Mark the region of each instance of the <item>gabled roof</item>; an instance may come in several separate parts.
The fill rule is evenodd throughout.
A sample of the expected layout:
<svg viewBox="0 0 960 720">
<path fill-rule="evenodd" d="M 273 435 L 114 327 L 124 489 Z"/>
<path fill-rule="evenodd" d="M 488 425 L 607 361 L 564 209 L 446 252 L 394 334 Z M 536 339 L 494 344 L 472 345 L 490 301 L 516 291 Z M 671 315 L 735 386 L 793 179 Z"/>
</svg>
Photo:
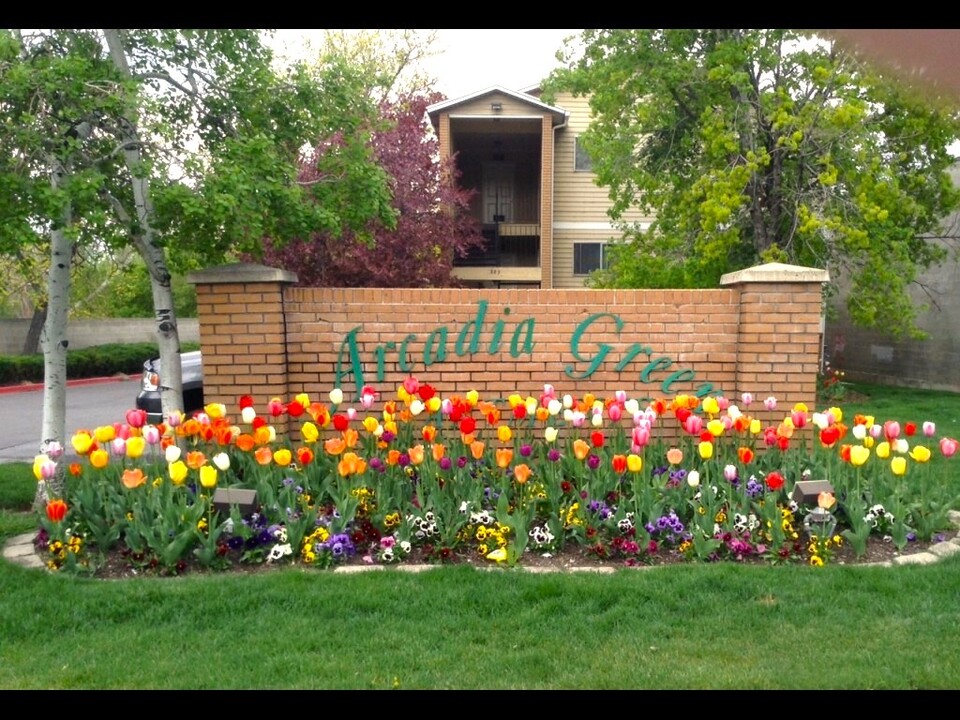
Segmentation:
<svg viewBox="0 0 960 720">
<path fill-rule="evenodd" d="M 564 109 L 546 104 L 527 92 L 539 90 L 539 85 L 529 87 L 526 92 L 520 92 L 500 86 L 492 86 L 461 97 L 447 100 L 428 106 L 427 113 L 432 124 L 436 127 L 440 113 L 446 111 L 450 111 L 460 105 L 468 104 L 487 96 L 498 94 L 508 96 L 519 102 L 529 105 L 534 112 L 553 115 L 553 125 L 559 125 L 565 123 L 568 117 L 568 112 Z"/>
</svg>

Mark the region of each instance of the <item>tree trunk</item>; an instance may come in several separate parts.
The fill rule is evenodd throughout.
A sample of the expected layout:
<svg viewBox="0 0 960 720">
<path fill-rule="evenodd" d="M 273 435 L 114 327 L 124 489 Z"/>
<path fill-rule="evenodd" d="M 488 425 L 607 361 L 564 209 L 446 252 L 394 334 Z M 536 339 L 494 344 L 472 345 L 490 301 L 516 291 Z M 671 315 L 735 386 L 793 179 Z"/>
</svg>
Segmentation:
<svg viewBox="0 0 960 720">
<path fill-rule="evenodd" d="M 134 222 L 126 219 L 134 245 L 144 260 L 150 274 L 161 366 L 161 408 L 164 416 L 183 409 L 182 392 L 182 369 L 180 357 L 180 344 L 172 293 L 171 280 L 163 249 L 157 244 L 152 222 L 154 211 L 150 194 L 150 182 L 144 167 L 138 131 L 136 108 L 131 106 L 121 121 L 121 141 L 136 208 Z M 114 65 L 125 79 L 132 78 L 123 46 L 120 29 L 103 29 L 103 33 Z"/>
<path fill-rule="evenodd" d="M 46 316 L 40 336 L 40 343 L 44 358 L 44 388 L 40 453 L 56 457 L 56 449 L 65 447 L 66 386 L 67 380 L 67 330 L 70 295 L 70 273 L 74 244 L 66 230 L 72 223 L 71 207 L 67 205 L 61 225 L 50 232 L 51 261 L 48 277 Z M 65 475 L 62 466 L 58 464 L 57 476 L 46 482 L 38 482 L 34 505 L 43 506 L 50 495 L 57 497 L 62 496 Z M 51 172 L 51 184 L 55 192 L 62 186 L 67 170 L 53 160 Z"/>
<path fill-rule="evenodd" d="M 48 305 L 45 303 L 40 306 L 35 308 L 32 316 L 31 321 L 22 349 L 22 355 L 32 355 L 41 352 L 41 335 L 47 316 Z"/>
</svg>

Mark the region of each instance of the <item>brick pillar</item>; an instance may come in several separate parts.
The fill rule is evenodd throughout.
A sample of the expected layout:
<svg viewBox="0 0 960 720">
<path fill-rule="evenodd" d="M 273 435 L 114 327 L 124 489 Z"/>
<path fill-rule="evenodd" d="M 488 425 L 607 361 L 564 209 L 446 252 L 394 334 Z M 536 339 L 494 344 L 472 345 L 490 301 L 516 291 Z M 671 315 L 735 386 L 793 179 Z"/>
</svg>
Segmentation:
<svg viewBox="0 0 960 720">
<path fill-rule="evenodd" d="M 284 288 L 298 281 L 294 273 L 261 265 L 237 263 L 191 273 L 186 277 L 196 288 L 201 350 L 203 355 L 204 401 L 224 403 L 230 413 L 238 413 L 238 398 L 243 395 L 252 395 L 258 413 L 264 413 L 270 398 L 279 397 L 285 402 L 289 401 L 288 371 L 286 359 L 286 334 L 284 304 Z"/>
<path fill-rule="evenodd" d="M 548 114 L 543 117 L 541 133 L 541 164 L 540 175 L 541 179 L 540 198 L 540 245 L 541 289 L 553 289 L 553 272 L 554 258 L 553 247 L 554 187 L 554 149 L 555 133 L 552 122 L 552 117 Z"/>
<path fill-rule="evenodd" d="M 821 354 L 823 323 L 822 285 L 830 280 L 826 270 L 775 263 L 771 263 L 726 274 L 721 278 L 720 285 L 737 290 L 739 297 L 738 339 L 735 388 L 725 389 L 725 394 L 738 402 L 742 392 L 751 392 L 758 403 L 772 394 L 778 401 L 778 408 L 788 409 L 798 402 L 804 402 L 812 411 L 816 406 L 816 380 Z"/>
</svg>

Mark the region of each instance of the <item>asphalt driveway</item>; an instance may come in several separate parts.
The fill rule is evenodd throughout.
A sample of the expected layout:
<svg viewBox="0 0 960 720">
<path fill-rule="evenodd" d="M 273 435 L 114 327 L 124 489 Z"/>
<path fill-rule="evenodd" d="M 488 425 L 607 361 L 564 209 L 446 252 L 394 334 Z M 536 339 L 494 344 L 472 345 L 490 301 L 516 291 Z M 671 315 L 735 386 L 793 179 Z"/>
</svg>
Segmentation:
<svg viewBox="0 0 960 720">
<path fill-rule="evenodd" d="M 66 405 L 66 440 L 68 455 L 73 453 L 68 443 L 72 434 L 81 429 L 90 429 L 123 421 L 127 411 L 135 407 L 135 400 L 140 384 L 140 377 L 119 376 L 68 382 Z M 0 462 L 32 461 L 38 452 L 41 439 L 43 391 L 42 385 L 22 385 L 16 386 L 0 387 Z"/>
</svg>

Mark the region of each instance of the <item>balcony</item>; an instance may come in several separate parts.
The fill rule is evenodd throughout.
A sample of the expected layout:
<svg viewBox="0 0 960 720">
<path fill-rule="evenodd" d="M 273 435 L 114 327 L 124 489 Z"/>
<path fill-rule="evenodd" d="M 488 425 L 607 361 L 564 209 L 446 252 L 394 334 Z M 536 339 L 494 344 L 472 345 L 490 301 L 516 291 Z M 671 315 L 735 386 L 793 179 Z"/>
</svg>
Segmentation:
<svg viewBox="0 0 960 720">
<path fill-rule="evenodd" d="M 539 233 L 540 229 L 538 223 L 490 223 L 483 226 L 483 234 L 487 241 L 485 247 L 475 249 L 471 254 L 454 262 L 454 274 L 463 281 L 472 284 L 500 286 L 506 284 L 540 284 L 542 277 L 539 253 L 540 240 Z"/>
</svg>

